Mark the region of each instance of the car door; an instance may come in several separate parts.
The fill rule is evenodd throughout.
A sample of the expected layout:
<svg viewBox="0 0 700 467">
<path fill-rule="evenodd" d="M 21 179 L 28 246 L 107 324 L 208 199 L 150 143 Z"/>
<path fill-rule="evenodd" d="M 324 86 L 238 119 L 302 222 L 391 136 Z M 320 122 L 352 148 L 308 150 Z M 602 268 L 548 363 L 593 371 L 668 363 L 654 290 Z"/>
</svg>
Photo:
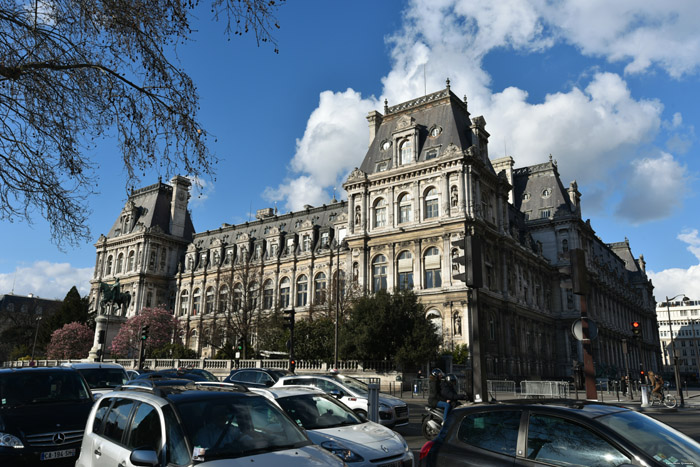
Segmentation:
<svg viewBox="0 0 700 467">
<path fill-rule="evenodd" d="M 528 466 L 588 466 L 611 467 L 627 464 L 632 464 L 631 458 L 618 446 L 592 427 L 580 422 L 560 416 L 533 411 L 529 413 L 525 443 L 521 444 L 517 465 Z"/>
<path fill-rule="evenodd" d="M 96 433 L 96 438 L 94 443 L 93 458 L 93 467 L 113 467 L 121 464 L 125 458 L 128 459 L 125 435 L 130 423 L 132 412 L 136 404 L 134 400 L 125 398 L 114 398 L 113 402 L 110 407 L 103 420 L 101 433 Z"/>
</svg>

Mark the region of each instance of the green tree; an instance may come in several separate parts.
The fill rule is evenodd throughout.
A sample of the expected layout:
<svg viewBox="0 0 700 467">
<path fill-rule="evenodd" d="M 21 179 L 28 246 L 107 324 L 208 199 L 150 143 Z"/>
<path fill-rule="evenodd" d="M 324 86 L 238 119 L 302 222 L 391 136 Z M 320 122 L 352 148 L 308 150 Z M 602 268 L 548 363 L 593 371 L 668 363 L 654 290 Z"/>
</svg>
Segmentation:
<svg viewBox="0 0 700 467">
<path fill-rule="evenodd" d="M 453 363 L 461 365 L 466 364 L 469 360 L 469 349 L 468 345 L 464 344 L 456 344 L 451 354 L 453 358 Z"/>
<path fill-rule="evenodd" d="M 43 319 L 44 321 L 39 328 L 37 342 L 37 349 L 45 349 L 51 340 L 53 332 L 62 328 L 66 324 L 75 322 L 85 324 L 93 330 L 95 327 L 94 318 L 90 316 L 87 297 L 81 297 L 76 287 L 74 285 L 66 295 L 60 307 L 57 312 Z"/>
<path fill-rule="evenodd" d="M 89 158 L 104 135 L 116 137 L 120 146 L 128 187 L 133 187 L 147 170 L 154 167 L 168 175 L 177 172 L 194 177 L 211 176 L 215 159 L 208 150 L 207 133 L 197 116 L 199 105 L 196 86 L 174 59 L 176 46 L 188 40 L 192 34 L 191 23 L 199 0 L 177 1 L 32 0 L 0 2 L 0 106 L 2 117 L 0 140 L 3 161 L 0 165 L 0 219 L 32 222 L 32 216 L 38 213 L 48 221 L 52 238 L 58 245 L 77 244 L 91 237 L 86 221 L 89 215 L 88 199 L 98 185 L 95 169 L 99 164 Z M 282 0 L 210 0 L 210 8 L 214 18 L 222 20 L 227 36 L 253 33 L 258 41 L 276 44 L 271 32 L 279 27 L 274 16 Z"/>
<path fill-rule="evenodd" d="M 343 326 L 341 345 L 343 358 L 353 358 L 363 360 L 390 360 L 402 368 L 407 368 L 436 358 L 440 344 L 440 339 L 433 325 L 426 317 L 424 306 L 418 300 L 417 296 L 411 291 L 401 291 L 393 295 L 383 290 L 371 296 L 366 296 L 356 301 L 348 319 Z"/>
<path fill-rule="evenodd" d="M 144 342 L 144 351 L 146 358 L 151 358 L 154 351 L 172 343 L 174 336 L 177 336 L 178 326 L 178 321 L 170 312 L 160 306 L 155 308 L 144 308 L 136 315 L 128 319 L 120 328 L 112 343 L 111 350 L 111 355 L 115 357 L 130 358 L 137 358 L 141 339 L 141 329 L 145 326 L 149 326 L 148 337 Z"/>
<path fill-rule="evenodd" d="M 295 353 L 294 358 L 302 360 L 319 360 L 332 362 L 334 355 L 334 320 L 329 318 L 320 318 L 312 320 L 300 320 L 295 323 Z"/>
</svg>

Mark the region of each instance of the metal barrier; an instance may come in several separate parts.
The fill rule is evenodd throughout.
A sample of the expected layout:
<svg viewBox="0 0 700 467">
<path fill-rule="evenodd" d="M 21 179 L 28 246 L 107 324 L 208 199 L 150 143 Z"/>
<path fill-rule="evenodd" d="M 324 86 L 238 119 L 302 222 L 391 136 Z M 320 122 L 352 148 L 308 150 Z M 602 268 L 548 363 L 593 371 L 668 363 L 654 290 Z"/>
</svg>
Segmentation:
<svg viewBox="0 0 700 467">
<path fill-rule="evenodd" d="M 516 383 L 514 381 L 506 380 L 487 380 L 487 389 L 490 400 L 491 399 L 499 400 L 499 395 L 501 399 L 508 398 L 513 398 L 517 397 L 516 387 Z"/>
<path fill-rule="evenodd" d="M 569 383 L 560 381 L 521 381 L 520 393 L 522 397 L 562 398 L 569 398 Z"/>
</svg>

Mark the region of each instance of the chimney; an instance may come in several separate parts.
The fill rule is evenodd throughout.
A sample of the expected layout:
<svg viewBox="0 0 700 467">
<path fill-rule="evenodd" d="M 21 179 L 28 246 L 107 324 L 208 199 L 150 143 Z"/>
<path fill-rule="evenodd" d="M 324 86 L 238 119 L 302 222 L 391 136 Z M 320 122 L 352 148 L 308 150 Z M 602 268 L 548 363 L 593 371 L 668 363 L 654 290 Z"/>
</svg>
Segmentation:
<svg viewBox="0 0 700 467">
<path fill-rule="evenodd" d="M 178 175 L 171 179 L 170 183 L 173 188 L 171 204 L 170 223 L 170 234 L 179 237 L 183 237 L 185 228 L 188 202 L 190 195 L 189 190 L 191 183 L 189 179 Z"/>
<path fill-rule="evenodd" d="M 377 131 L 382 123 L 383 119 L 383 115 L 376 110 L 370 112 L 366 117 L 369 123 L 369 143 L 370 145 L 375 138 Z"/>
</svg>

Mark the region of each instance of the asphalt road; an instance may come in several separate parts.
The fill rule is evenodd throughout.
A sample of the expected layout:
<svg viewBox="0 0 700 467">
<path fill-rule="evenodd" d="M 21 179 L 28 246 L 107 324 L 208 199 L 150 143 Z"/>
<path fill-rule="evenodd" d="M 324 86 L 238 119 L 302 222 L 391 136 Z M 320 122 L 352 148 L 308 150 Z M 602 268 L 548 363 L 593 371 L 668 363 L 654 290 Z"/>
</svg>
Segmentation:
<svg viewBox="0 0 700 467">
<path fill-rule="evenodd" d="M 671 426 L 684 433 L 698 442 L 700 442 L 700 404 L 692 407 L 674 409 L 658 408 L 643 408 L 637 403 L 633 408 L 642 412 L 658 420 Z M 422 417 L 425 411 L 426 399 L 411 399 L 410 396 L 403 399 L 409 404 L 409 425 L 394 429 L 405 438 L 417 461 L 419 452 L 426 440 L 422 435 L 421 430 L 421 423 Z M 605 402 L 617 403 L 613 399 Z"/>
</svg>

